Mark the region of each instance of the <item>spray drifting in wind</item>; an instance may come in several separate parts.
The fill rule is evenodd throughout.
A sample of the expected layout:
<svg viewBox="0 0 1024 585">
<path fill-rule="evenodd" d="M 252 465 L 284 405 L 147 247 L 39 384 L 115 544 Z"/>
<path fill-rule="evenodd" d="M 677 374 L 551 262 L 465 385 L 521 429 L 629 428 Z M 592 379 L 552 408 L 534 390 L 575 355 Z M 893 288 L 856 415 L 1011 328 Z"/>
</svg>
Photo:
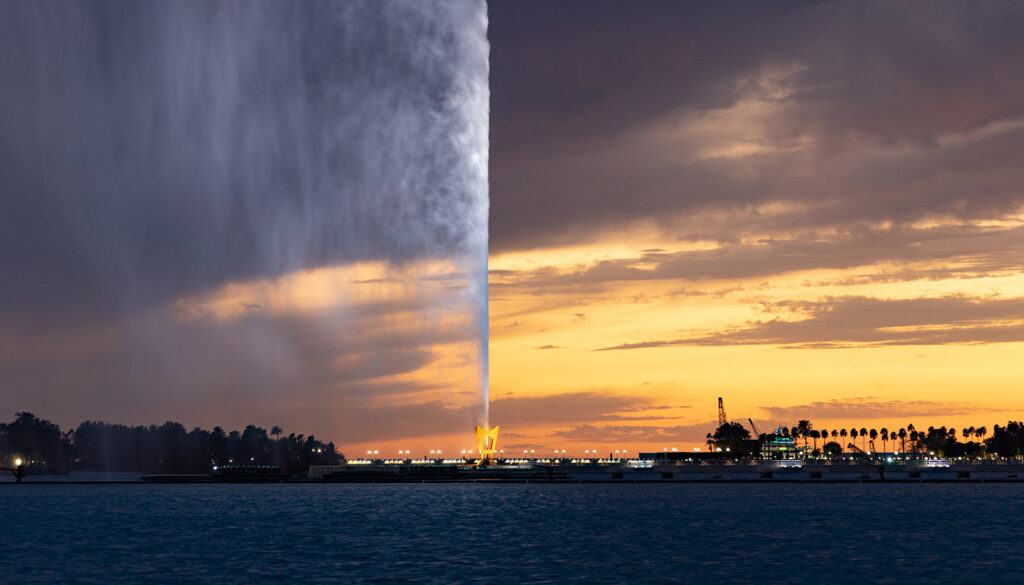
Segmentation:
<svg viewBox="0 0 1024 585">
<path fill-rule="evenodd" d="M 0 254 L 5 302 L 0 311 L 0 335 L 12 338 L 34 327 L 66 340 L 70 322 L 106 331 L 110 323 L 129 323 L 133 352 L 177 353 L 174 369 L 192 368 L 193 376 L 175 380 L 175 390 L 195 403 L 210 380 L 187 357 L 190 336 L 211 337 L 174 324 L 151 328 L 136 325 L 142 317 L 181 298 L 200 296 L 235 282 L 255 281 L 330 266 L 372 261 L 399 268 L 441 260 L 452 263 L 466 284 L 451 289 L 449 302 L 472 306 L 470 339 L 475 339 L 482 420 L 487 418 L 488 66 L 487 18 L 484 0 L 351 0 L 343 2 L 209 1 L 65 3 L 45 1 L 4 4 L 0 12 L 0 175 L 4 181 L 0 218 Z M 296 321 L 266 318 L 264 326 L 254 320 L 223 339 L 263 345 L 258 351 L 233 350 L 239 368 L 269 369 L 267 355 L 309 356 L 325 351 L 294 347 Z M 348 352 L 358 331 L 343 340 L 343 322 L 329 336 L 333 352 Z M 124 386 L 145 378 L 133 353 L 133 377 L 116 376 Z M 33 389 L 55 387 L 60 381 L 36 377 Z M 117 358 L 93 360 L 117 370 Z M 288 371 L 310 369 L 304 361 Z M 168 351 L 168 335 L 179 339 Z"/>
</svg>

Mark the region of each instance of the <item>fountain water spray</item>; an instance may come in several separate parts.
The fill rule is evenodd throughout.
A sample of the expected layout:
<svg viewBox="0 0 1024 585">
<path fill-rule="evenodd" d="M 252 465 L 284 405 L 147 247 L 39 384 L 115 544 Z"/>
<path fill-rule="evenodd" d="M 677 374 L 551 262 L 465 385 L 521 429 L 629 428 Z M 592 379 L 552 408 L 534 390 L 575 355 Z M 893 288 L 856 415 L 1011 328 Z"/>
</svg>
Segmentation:
<svg viewBox="0 0 1024 585">
<path fill-rule="evenodd" d="M 28 378 L 0 380 L 0 391 L 19 401 L 25 387 L 57 404 L 62 393 L 116 415 L 127 403 L 163 417 L 205 405 L 216 385 L 231 405 L 256 396 L 242 394 L 261 384 L 307 392 L 311 403 L 341 391 L 334 364 L 358 347 L 362 360 L 354 375 L 407 372 L 390 357 L 430 353 L 430 330 L 395 351 L 393 336 L 364 336 L 339 316 L 273 313 L 260 301 L 244 301 L 245 314 L 234 321 L 220 319 L 216 328 L 149 316 L 235 283 L 264 282 L 319 268 L 371 263 L 399 268 L 448 261 L 468 286 L 452 287 L 451 304 L 472 308 L 472 327 L 460 339 L 475 346 L 481 407 L 477 422 L 487 425 L 488 313 L 487 303 L 489 51 L 485 0 L 347 0 L 343 2 L 279 2 L 275 0 L 140 2 L 52 2 L 41 0 L 0 5 L 0 175 L 4 181 L 0 210 L 0 266 L 4 267 L 0 325 L 20 319 L 32 324 L 19 335 L 31 335 L 45 320 L 46 348 L 66 329 L 71 343 L 77 327 L 126 328 L 131 341 L 93 341 L 103 358 L 83 359 L 84 371 L 109 368 L 97 377 L 94 397 L 85 382 L 46 381 L 53 370 L 69 371 L 73 364 L 24 370 Z M 218 309 L 204 306 L 197 314 L 212 323 Z M 148 369 L 163 359 L 168 365 L 163 373 Z M 282 416 L 280 404 L 264 416 Z"/>
</svg>

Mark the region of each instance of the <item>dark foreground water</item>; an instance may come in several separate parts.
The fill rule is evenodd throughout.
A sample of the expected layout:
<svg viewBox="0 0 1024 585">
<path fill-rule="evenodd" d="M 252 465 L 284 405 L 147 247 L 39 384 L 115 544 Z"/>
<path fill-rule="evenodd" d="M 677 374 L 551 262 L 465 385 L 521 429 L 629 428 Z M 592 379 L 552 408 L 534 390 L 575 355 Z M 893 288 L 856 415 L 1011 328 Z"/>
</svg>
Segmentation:
<svg viewBox="0 0 1024 585">
<path fill-rule="evenodd" d="M 801 484 L 773 485 L 600 484 L 566 485 L 305 485 L 0 485 L 0 583 L 805 583 L 819 585 L 834 583 L 1024 583 L 1024 484 L 916 485 Z"/>
</svg>

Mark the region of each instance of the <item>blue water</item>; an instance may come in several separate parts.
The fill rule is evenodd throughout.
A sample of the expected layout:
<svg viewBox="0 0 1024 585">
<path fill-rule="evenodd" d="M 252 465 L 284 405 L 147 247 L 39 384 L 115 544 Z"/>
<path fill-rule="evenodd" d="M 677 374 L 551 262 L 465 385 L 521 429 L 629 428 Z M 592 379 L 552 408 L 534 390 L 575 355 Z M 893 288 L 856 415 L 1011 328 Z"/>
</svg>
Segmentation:
<svg viewBox="0 0 1024 585">
<path fill-rule="evenodd" d="M 1024 583 L 1024 484 L 861 485 L 857 484 L 713 485 L 660 484 L 522 485 L 326 485 L 0 485 L 0 583 L 12 583 L 804 583 L 818 585 L 834 583 Z"/>
</svg>

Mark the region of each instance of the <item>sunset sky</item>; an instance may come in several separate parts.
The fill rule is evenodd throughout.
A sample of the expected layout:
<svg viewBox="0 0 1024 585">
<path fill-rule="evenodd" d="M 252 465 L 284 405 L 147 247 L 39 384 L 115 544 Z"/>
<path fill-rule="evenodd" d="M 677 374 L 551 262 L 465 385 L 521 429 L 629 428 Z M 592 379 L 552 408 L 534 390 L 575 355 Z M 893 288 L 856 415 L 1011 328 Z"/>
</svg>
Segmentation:
<svg viewBox="0 0 1024 585">
<path fill-rule="evenodd" d="M 762 431 L 808 417 L 820 428 L 989 425 L 1021 416 L 1024 336 L 1024 164 L 1024 40 L 1017 34 L 1024 12 L 1012 3 L 934 3 L 927 6 L 885 3 L 631 3 L 563 4 L 496 2 L 491 5 L 492 76 L 491 373 L 495 423 L 508 411 L 510 441 L 546 449 L 556 445 L 661 449 L 698 447 L 715 422 L 718 395 L 732 420 L 754 419 Z"/>
<path fill-rule="evenodd" d="M 1024 403 L 1024 31 L 1024 5 L 1016 2 L 630 2 L 491 0 L 488 12 L 490 51 L 490 418 L 509 451 L 657 450 L 698 448 L 715 425 L 719 395 L 732 421 L 754 420 L 762 432 L 808 418 L 820 429 L 992 425 L 1020 418 Z M 465 282 L 446 259 L 356 253 L 269 269 L 238 250 L 206 262 L 213 228 L 158 221 L 176 210 L 132 198 L 128 212 L 111 200 L 98 208 L 38 194 L 78 175 L 42 172 L 33 165 L 67 144 L 53 120 L 27 122 L 28 98 L 0 116 L 0 180 L 16 186 L 0 198 L 0 280 L 0 414 L 6 421 L 24 409 L 68 427 L 90 418 L 136 425 L 178 420 L 187 426 L 277 426 L 335 441 L 345 453 L 471 449 L 480 412 Z M 147 220 L 116 241 L 105 234 L 141 216 Z M 69 158 L 88 166 L 91 154 Z"/>
</svg>

